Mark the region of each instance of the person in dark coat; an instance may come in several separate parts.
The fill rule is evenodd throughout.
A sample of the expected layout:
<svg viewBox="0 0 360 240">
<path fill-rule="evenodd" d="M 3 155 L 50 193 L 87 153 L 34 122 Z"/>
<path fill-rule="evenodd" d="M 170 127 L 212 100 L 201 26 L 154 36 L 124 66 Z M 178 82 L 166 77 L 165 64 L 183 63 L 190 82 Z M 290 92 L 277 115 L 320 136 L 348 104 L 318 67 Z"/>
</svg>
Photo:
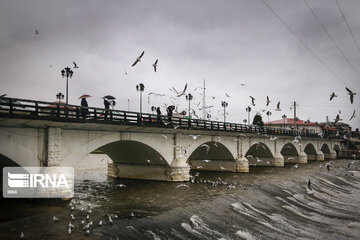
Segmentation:
<svg viewBox="0 0 360 240">
<path fill-rule="evenodd" d="M 104 119 L 108 118 L 107 117 L 107 115 L 109 111 L 110 103 L 107 99 L 104 98 L 104 106 L 105 108 Z"/>
<path fill-rule="evenodd" d="M 86 98 L 82 98 L 81 103 L 81 108 L 82 106 L 81 110 L 81 114 L 83 118 L 84 119 L 85 119 L 89 111 L 88 108 L 88 104 Z"/>
<path fill-rule="evenodd" d="M 157 122 L 160 122 L 161 118 L 161 112 L 160 107 L 157 107 L 156 111 L 157 113 Z"/>
<path fill-rule="evenodd" d="M 172 120 L 173 110 L 176 108 L 172 105 L 167 108 L 168 121 L 171 122 Z"/>
</svg>

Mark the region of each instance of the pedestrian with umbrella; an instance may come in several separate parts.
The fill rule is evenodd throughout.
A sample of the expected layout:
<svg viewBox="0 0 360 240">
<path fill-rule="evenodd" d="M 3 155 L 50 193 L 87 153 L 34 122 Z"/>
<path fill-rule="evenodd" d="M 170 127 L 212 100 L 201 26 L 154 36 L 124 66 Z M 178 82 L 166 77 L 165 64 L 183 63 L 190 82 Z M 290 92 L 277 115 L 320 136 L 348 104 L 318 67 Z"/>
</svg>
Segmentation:
<svg viewBox="0 0 360 240">
<path fill-rule="evenodd" d="M 110 101 L 114 101 L 116 98 L 110 95 L 107 95 L 103 97 L 104 101 L 104 106 L 105 108 L 104 119 L 108 118 L 107 117 L 108 112 L 109 114 Z"/>
<path fill-rule="evenodd" d="M 86 94 L 83 95 L 78 98 L 81 99 L 81 114 L 83 119 L 85 119 L 87 116 L 89 112 L 88 105 L 86 98 L 92 97 L 90 95 Z"/>
<path fill-rule="evenodd" d="M 175 106 L 173 105 L 169 106 L 167 109 L 168 121 L 171 122 L 172 120 L 173 110 L 174 112 Z"/>
</svg>

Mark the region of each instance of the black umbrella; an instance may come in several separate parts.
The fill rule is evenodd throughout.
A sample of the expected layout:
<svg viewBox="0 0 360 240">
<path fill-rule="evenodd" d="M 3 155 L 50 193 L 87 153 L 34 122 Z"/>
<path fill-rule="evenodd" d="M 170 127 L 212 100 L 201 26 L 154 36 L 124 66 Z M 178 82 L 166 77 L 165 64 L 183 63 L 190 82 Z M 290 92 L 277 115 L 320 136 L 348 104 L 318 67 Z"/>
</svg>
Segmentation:
<svg viewBox="0 0 360 240">
<path fill-rule="evenodd" d="M 117 99 L 116 98 L 110 95 L 107 95 L 102 98 L 106 99 L 111 100 Z"/>
</svg>

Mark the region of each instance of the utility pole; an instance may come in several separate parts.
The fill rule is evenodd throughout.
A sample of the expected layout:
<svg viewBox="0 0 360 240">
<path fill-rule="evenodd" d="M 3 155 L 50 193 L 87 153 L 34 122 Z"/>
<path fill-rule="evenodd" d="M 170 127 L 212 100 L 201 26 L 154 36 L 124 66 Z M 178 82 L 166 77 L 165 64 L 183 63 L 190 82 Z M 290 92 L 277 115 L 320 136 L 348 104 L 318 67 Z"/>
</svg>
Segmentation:
<svg viewBox="0 0 360 240">
<path fill-rule="evenodd" d="M 206 101 L 205 103 L 206 99 L 205 94 L 206 90 L 205 83 L 205 78 L 203 81 L 203 110 L 202 108 L 203 114 L 203 118 L 205 121 L 206 117 Z"/>
<path fill-rule="evenodd" d="M 296 121 L 297 123 L 296 111 L 296 107 L 297 105 L 295 100 L 294 103 L 293 107 L 294 111 L 294 129 L 296 133 L 297 131 L 297 126 Z"/>
</svg>

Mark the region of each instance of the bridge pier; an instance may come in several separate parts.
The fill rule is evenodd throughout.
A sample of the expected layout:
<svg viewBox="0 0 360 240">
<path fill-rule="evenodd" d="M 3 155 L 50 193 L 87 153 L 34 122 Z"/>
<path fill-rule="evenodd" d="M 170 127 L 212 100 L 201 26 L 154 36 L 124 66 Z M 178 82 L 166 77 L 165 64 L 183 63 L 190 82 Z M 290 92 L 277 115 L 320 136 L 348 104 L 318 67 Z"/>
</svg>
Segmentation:
<svg viewBox="0 0 360 240">
<path fill-rule="evenodd" d="M 324 161 L 325 160 L 324 155 L 324 153 L 320 151 L 317 151 L 316 158 L 317 161 Z"/>
<path fill-rule="evenodd" d="M 308 160 L 306 153 L 304 152 L 300 152 L 299 155 L 295 156 L 287 155 L 282 156 L 284 157 L 284 162 L 287 163 L 291 163 L 306 164 L 307 162 L 307 158 Z"/>
<path fill-rule="evenodd" d="M 270 166 L 281 167 L 285 166 L 284 165 L 284 158 L 281 154 L 280 152 L 275 152 L 273 160 L 270 162 Z"/>
<path fill-rule="evenodd" d="M 248 160 L 244 157 L 240 158 L 239 156 L 235 161 L 230 161 L 226 160 L 222 161 L 216 160 L 192 160 L 191 163 L 191 169 L 193 170 L 206 171 L 214 171 L 235 172 L 249 172 L 249 165 Z"/>
<path fill-rule="evenodd" d="M 163 181 L 176 182 L 189 181 L 190 173 L 189 175 L 190 170 L 190 166 L 178 167 L 167 166 L 145 165 L 123 164 L 118 164 L 108 163 L 108 175 L 112 177 L 119 178 L 137 179 L 148 180 L 158 180 Z"/>
<path fill-rule="evenodd" d="M 336 152 L 334 151 L 329 153 L 324 153 L 324 159 L 327 160 L 332 160 L 337 158 Z"/>
</svg>

